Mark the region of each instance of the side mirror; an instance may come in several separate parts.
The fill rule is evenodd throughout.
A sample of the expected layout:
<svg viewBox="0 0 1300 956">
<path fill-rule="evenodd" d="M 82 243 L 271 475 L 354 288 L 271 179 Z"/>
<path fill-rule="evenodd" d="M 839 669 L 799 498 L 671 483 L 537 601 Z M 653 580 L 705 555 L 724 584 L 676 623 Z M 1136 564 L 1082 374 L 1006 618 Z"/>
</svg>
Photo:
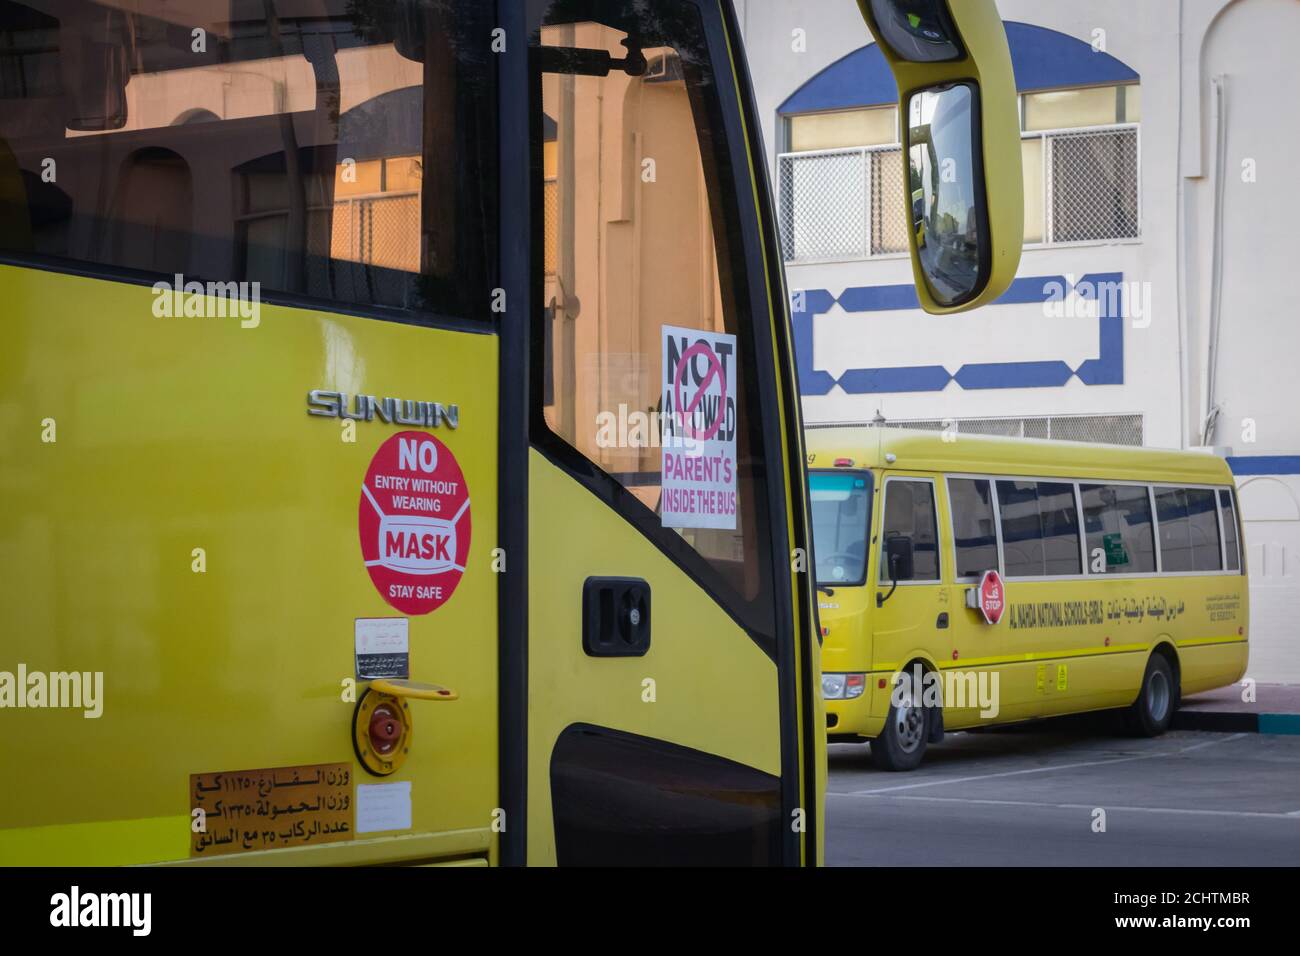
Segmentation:
<svg viewBox="0 0 1300 956">
<path fill-rule="evenodd" d="M 904 207 L 910 210 L 909 242 L 918 297 L 927 313 L 942 314 L 971 309 L 999 297 L 1015 277 L 1023 242 L 1023 189 L 1018 101 L 1004 28 L 993 0 L 858 0 L 864 17 L 887 59 L 900 93 L 899 115 L 903 118 Z"/>
<path fill-rule="evenodd" d="M 914 578 L 914 551 L 912 539 L 908 536 L 900 535 L 886 539 L 886 558 L 891 581 L 906 581 Z"/>
<path fill-rule="evenodd" d="M 879 609 L 895 592 L 900 580 L 911 580 L 914 576 L 914 556 L 912 538 L 901 534 L 885 539 L 885 562 L 891 586 L 887 593 L 882 594 L 878 591 L 876 595 L 876 605 Z"/>
</svg>

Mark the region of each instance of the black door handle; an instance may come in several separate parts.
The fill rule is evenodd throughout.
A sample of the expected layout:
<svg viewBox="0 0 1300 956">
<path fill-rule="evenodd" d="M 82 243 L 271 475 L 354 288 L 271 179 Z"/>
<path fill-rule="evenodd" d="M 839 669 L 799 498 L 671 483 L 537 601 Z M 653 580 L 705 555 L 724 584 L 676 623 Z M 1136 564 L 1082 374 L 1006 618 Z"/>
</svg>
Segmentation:
<svg viewBox="0 0 1300 956">
<path fill-rule="evenodd" d="M 651 590 L 644 579 L 617 577 L 588 577 L 583 585 L 583 647 L 586 654 L 595 657 L 645 656 L 650 645 Z"/>
<path fill-rule="evenodd" d="M 941 629 L 946 629 L 949 625 L 949 616 L 948 612 L 939 612 L 936 622 L 936 628 Z"/>
</svg>

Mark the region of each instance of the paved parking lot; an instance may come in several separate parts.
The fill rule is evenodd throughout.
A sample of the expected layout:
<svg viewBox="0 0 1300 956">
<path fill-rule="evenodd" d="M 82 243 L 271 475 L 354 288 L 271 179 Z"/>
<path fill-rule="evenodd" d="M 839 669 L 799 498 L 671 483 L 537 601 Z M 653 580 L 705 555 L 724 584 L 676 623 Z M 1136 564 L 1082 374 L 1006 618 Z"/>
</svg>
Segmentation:
<svg viewBox="0 0 1300 956">
<path fill-rule="evenodd" d="M 921 769 L 907 774 L 874 770 L 865 745 L 830 745 L 826 856 L 829 865 L 1300 865 L 1300 736 L 1175 731 L 1156 739 L 1125 738 L 1103 717 L 1064 719 L 1001 732 L 949 735 L 941 745 L 932 746 Z M 1094 809 L 1106 810 L 1106 832 L 1093 832 Z"/>
</svg>

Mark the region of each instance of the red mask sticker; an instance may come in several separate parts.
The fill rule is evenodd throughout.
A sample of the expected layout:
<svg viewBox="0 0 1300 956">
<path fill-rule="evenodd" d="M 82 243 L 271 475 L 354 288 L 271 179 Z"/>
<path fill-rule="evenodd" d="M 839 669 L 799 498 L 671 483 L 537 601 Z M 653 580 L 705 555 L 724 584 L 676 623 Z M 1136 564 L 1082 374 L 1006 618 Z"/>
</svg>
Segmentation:
<svg viewBox="0 0 1300 956">
<path fill-rule="evenodd" d="M 470 498 L 461 468 L 452 452 L 438 439 L 424 432 L 404 431 L 386 440 L 373 456 L 362 486 L 358 523 L 362 555 L 371 579 L 388 604 L 407 615 L 423 615 L 437 609 L 451 597 L 464 572 L 469 553 L 471 529 Z"/>
</svg>

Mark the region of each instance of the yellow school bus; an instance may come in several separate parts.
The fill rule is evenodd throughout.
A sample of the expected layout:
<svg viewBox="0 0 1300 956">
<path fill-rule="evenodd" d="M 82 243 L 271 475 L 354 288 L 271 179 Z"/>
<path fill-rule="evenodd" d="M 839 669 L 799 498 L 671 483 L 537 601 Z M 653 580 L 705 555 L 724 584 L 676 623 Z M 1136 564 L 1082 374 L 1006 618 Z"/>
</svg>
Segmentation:
<svg viewBox="0 0 1300 956">
<path fill-rule="evenodd" d="M 786 298 L 761 136 L 730 0 L 289 0 L 220 4 L 127 0 L 12 0 L 0 7 L 0 635 L 0 864 L 272 863 L 585 864 L 615 863 L 816 864 L 821 858 L 825 756 L 804 457 Z M 943 116 L 962 185 L 928 181 L 914 243 L 923 305 L 939 312 L 971 308 L 1005 289 L 1019 257 L 1019 144 L 1009 58 L 994 4 L 872 0 L 863 18 L 891 47 L 904 94 Z"/>
<path fill-rule="evenodd" d="M 1248 655 L 1248 591 L 1234 482 L 1224 459 L 1206 454 L 881 428 L 810 428 L 807 437 L 828 734 L 832 742 L 871 740 L 872 759 L 885 770 L 912 770 L 944 732 L 1054 715 L 1123 707 L 1131 730 L 1153 736 L 1167 729 L 1181 696 L 1233 683 L 1244 674 Z"/>
</svg>

